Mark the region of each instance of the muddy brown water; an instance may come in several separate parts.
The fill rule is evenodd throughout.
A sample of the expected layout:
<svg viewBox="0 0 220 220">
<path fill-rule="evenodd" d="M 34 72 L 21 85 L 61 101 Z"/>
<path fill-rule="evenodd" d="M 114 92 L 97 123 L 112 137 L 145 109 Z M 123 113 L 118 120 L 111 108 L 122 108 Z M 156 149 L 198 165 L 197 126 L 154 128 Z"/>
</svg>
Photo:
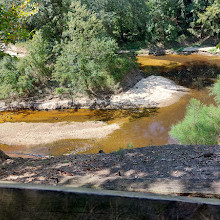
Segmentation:
<svg viewBox="0 0 220 220">
<path fill-rule="evenodd" d="M 86 109 L 54 111 L 34 111 L 26 110 L 22 111 L 6 112 L 0 113 L 0 123 L 9 122 L 45 122 L 52 123 L 64 121 L 70 122 L 75 121 L 81 122 L 91 120 L 98 120 L 105 121 L 108 123 L 117 123 L 121 124 L 121 128 L 115 131 L 105 138 L 101 139 L 79 140 L 63 140 L 44 145 L 30 146 L 11 146 L 0 144 L 0 149 L 11 156 L 29 157 L 50 155 L 57 156 L 68 153 L 97 153 L 100 149 L 107 153 L 132 146 L 136 148 L 157 145 L 162 145 L 176 143 L 178 142 L 172 139 L 168 134 L 172 125 L 183 119 L 185 114 L 187 104 L 191 98 L 197 98 L 206 104 L 210 104 L 214 103 L 213 96 L 209 96 L 209 88 L 204 88 L 200 90 L 191 89 L 189 94 L 183 97 L 176 103 L 167 107 L 158 109 L 132 110 L 92 110 Z M 200 61 L 220 66 L 220 58 L 218 57 L 193 55 L 168 55 L 164 56 L 138 56 L 137 59 L 139 64 L 142 68 L 155 67 L 161 70 L 168 69 L 179 68 L 189 62 L 196 61 Z"/>
</svg>

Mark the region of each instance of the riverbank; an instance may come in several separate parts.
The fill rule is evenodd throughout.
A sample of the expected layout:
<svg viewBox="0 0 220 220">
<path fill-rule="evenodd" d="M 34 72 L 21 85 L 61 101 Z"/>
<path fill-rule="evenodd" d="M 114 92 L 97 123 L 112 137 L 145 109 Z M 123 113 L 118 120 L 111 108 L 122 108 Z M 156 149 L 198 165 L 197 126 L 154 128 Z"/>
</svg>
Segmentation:
<svg viewBox="0 0 220 220">
<path fill-rule="evenodd" d="M 140 55 L 156 55 L 158 56 L 172 54 L 177 55 L 177 54 L 181 55 L 185 55 L 194 54 L 200 55 L 215 56 L 220 57 L 220 49 L 217 49 L 216 46 L 208 46 L 204 45 L 200 46 L 196 45 L 191 45 L 187 46 L 183 46 L 178 48 L 173 49 L 167 48 L 152 47 L 151 49 L 147 48 L 128 50 L 123 50 L 119 52 L 122 53 L 134 53 Z M 24 46 L 16 45 L 9 44 L 7 47 L 4 45 L 0 45 L 3 51 L 11 56 L 24 57 L 28 54 L 27 51 Z"/>
<path fill-rule="evenodd" d="M 167 145 L 165 146 L 154 146 L 141 148 L 122 150 L 108 154 L 103 153 L 87 155 L 72 155 L 57 157 L 47 157 L 40 159 L 11 158 L 3 161 L 0 166 L 0 180 L 27 183 L 57 185 L 64 185 L 74 187 L 80 187 L 128 191 L 145 192 L 174 195 L 185 195 L 220 198 L 220 183 L 219 179 L 220 171 L 220 145 L 213 146 Z"/>
<path fill-rule="evenodd" d="M 174 49 L 166 48 L 154 47 L 151 49 L 147 48 L 128 50 L 123 50 L 119 52 L 122 53 L 133 53 L 139 55 L 153 55 L 157 56 L 172 55 L 189 55 L 193 54 L 196 55 L 209 56 L 220 57 L 220 49 L 218 49 L 214 46 L 183 46 L 185 47 L 181 47 Z"/>
<path fill-rule="evenodd" d="M 187 89 L 176 84 L 170 80 L 162 77 L 163 73 L 159 74 L 160 76 L 151 76 L 151 68 L 154 75 L 157 75 L 159 70 L 180 68 L 182 66 L 188 63 L 193 62 L 207 63 L 207 65 L 218 65 L 218 61 L 219 57 L 217 56 L 210 58 L 210 56 L 204 56 L 204 52 L 211 54 L 215 47 L 188 47 L 184 48 L 181 48 L 177 50 L 166 50 L 162 51 L 159 49 L 158 51 L 154 50 L 152 52 L 148 49 L 144 49 L 136 52 L 142 56 L 137 56 L 137 60 L 139 67 L 144 69 L 146 67 L 149 72 L 145 73 L 143 71 L 136 69 L 131 70 L 124 78 L 121 83 L 121 84 L 114 94 L 103 94 L 98 97 L 94 97 L 82 96 L 74 98 L 68 98 L 58 95 L 51 91 L 49 94 L 39 94 L 35 97 L 25 98 L 18 98 L 13 100 L 0 100 L 0 111 L 17 110 L 21 109 L 42 110 L 69 109 L 76 109 L 80 108 L 89 109 L 121 109 L 142 108 L 163 107 L 168 106 L 174 103 L 187 93 Z M 166 54 L 186 54 L 184 55 L 177 55 L 157 56 Z M 184 56 L 187 54 L 202 54 L 203 56 L 192 55 L 190 56 Z M 140 57 L 148 59 L 144 61 L 139 59 Z M 196 81 L 199 85 L 199 80 L 195 79 L 190 81 Z M 156 55 L 147 57 L 150 53 Z M 149 77 L 145 78 L 148 74 Z"/>
<path fill-rule="evenodd" d="M 5 102 L 4 100 L 0 101 L 0 111 L 17 110 L 21 109 L 44 110 L 67 109 L 73 108 L 98 109 L 118 109 L 141 108 L 148 108 L 163 107 L 168 106 L 176 102 L 183 96 L 187 94 L 189 90 L 187 88 L 177 85 L 173 81 L 168 79 L 161 76 L 150 76 L 146 78 L 142 77 L 132 88 L 128 88 L 127 91 L 117 94 L 109 96 L 104 96 L 104 95 L 100 98 L 81 97 L 72 99 L 63 99 L 56 97 L 51 96 L 42 98 L 43 99 L 32 98 L 24 100 L 19 100 L 11 102 L 7 100 Z"/>
</svg>

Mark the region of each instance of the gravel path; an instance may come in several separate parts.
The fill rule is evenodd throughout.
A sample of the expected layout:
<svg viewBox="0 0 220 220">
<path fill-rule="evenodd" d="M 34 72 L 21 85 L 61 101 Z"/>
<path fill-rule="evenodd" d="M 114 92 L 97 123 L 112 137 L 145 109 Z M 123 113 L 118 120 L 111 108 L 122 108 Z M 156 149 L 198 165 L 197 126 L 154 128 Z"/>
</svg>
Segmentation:
<svg viewBox="0 0 220 220">
<path fill-rule="evenodd" d="M 195 146 L 173 145 L 167 145 L 165 146 L 154 146 L 143 148 L 123 150 L 109 154 L 102 153 L 90 155 L 72 155 L 57 157 L 38 159 L 27 159 L 19 158 L 9 159 L 3 162 L 0 166 L 0 181 L 12 181 L 26 183 L 61 185 L 66 185 L 74 187 L 80 187 L 109 189 L 129 191 L 158 193 L 176 195 L 197 195 L 207 197 L 215 197 L 220 198 L 220 146 Z"/>
</svg>

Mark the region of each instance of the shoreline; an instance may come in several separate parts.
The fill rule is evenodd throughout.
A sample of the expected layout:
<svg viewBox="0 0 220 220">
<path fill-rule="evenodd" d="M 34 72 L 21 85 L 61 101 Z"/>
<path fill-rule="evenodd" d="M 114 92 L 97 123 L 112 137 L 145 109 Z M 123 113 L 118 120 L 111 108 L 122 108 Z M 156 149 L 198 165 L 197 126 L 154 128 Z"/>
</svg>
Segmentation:
<svg viewBox="0 0 220 220">
<path fill-rule="evenodd" d="M 151 100 L 143 103 L 134 102 L 130 102 L 128 98 L 125 102 L 125 100 L 121 99 L 115 101 L 113 97 L 123 96 L 126 92 L 104 95 L 99 98 L 93 98 L 86 96 L 81 97 L 77 98 L 61 98 L 60 96 L 48 94 L 48 95 L 41 98 L 37 97 L 23 98 L 18 98 L 18 100 L 8 101 L 10 99 L 0 100 L 0 112 L 6 111 L 23 110 L 48 110 L 71 109 L 123 109 L 147 108 L 164 107 L 170 105 L 178 101 L 181 97 L 185 95 L 187 88 L 179 89 L 179 87 L 176 94 L 172 94 L 172 98 L 170 97 L 166 100 L 161 100 L 155 102 Z M 148 49 L 136 50 L 132 52 L 137 53 L 138 56 L 147 56 L 151 55 L 160 56 L 172 54 L 186 55 L 193 54 L 204 55 L 208 55 L 216 57 L 220 57 L 220 52 L 212 53 L 208 50 L 214 49 L 216 47 L 185 47 L 180 51 L 169 49 L 160 49 L 152 51 Z M 136 87 L 135 83 L 145 79 L 141 71 L 137 69 L 136 72 L 132 73 L 136 76 L 130 78 L 135 82 L 131 83 L 128 78 L 126 83 L 128 90 Z M 123 53 L 129 53 L 133 50 L 127 51 L 120 51 Z"/>
<path fill-rule="evenodd" d="M 185 87 L 177 85 L 173 81 L 161 76 L 153 76 L 153 75 L 146 78 L 143 78 L 138 82 L 131 88 L 125 92 L 121 92 L 121 93 L 110 96 L 104 96 L 100 99 L 87 97 L 71 99 L 63 99 L 56 97 L 46 97 L 43 99 L 37 99 L 31 98 L 27 100 L 21 100 L 9 102 L 8 100 L 2 101 L 0 99 L 0 112 L 7 111 L 22 110 L 26 109 L 33 110 L 48 110 L 71 109 L 131 109 L 164 107 L 173 104 L 189 92 L 189 89 Z"/>
<path fill-rule="evenodd" d="M 178 49 L 162 48 L 158 48 L 154 49 L 143 48 L 139 50 L 138 49 L 124 50 L 119 51 L 119 53 L 136 53 L 139 55 L 157 55 L 155 56 L 163 55 L 167 55 L 171 54 L 178 55 L 186 55 L 193 54 L 204 55 L 220 57 L 220 49 L 217 49 L 216 46 L 192 46 L 188 45 L 188 46 L 179 47 Z M 5 52 L 7 54 L 12 55 L 10 56 L 24 57 L 28 54 L 26 49 L 23 47 L 19 47 L 15 45 L 11 44 L 10 43 L 7 47 L 3 45 L 0 49 L 0 50 Z"/>
<path fill-rule="evenodd" d="M 214 46 L 210 47 L 210 46 L 199 47 L 195 46 L 196 47 L 191 46 L 187 46 L 185 47 L 179 48 L 175 50 L 173 49 L 159 48 L 151 50 L 147 48 L 138 50 L 137 49 L 129 50 L 123 50 L 119 52 L 122 53 L 134 53 L 138 55 L 145 56 L 153 55 L 157 56 L 174 55 L 189 55 L 193 54 L 198 55 L 204 56 L 203 55 L 216 57 L 220 57 L 220 50 L 218 49 Z M 211 52 L 213 51 L 211 50 L 215 50 L 216 48 L 216 51 Z"/>
</svg>

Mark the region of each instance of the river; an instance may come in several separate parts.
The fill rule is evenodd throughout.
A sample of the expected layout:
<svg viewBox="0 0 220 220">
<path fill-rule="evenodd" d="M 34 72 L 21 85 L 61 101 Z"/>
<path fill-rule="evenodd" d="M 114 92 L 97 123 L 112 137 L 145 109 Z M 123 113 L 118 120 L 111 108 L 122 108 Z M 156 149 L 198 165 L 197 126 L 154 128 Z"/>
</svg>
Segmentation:
<svg viewBox="0 0 220 220">
<path fill-rule="evenodd" d="M 182 97 L 179 101 L 172 105 L 158 109 L 147 109 L 139 111 L 121 110 L 91 110 L 87 109 L 54 111 L 32 111 L 28 110 L 9 112 L 4 112 L 0 113 L 0 123 L 13 122 L 13 123 L 20 122 L 31 122 L 38 123 L 42 122 L 46 123 L 67 122 L 71 122 L 75 121 L 79 122 L 92 121 L 105 121 L 109 124 L 115 123 L 120 124 L 120 129 L 115 130 L 105 138 L 97 139 L 76 139 L 60 140 L 52 143 L 33 145 L 10 145 L 0 144 L 0 149 L 11 156 L 31 157 L 35 155 L 41 156 L 50 155 L 57 156 L 68 153 L 98 153 L 100 149 L 107 153 L 114 151 L 117 151 L 122 148 L 133 147 L 143 147 L 155 145 L 163 145 L 177 143 L 177 141 L 172 139 L 169 135 L 169 133 L 171 126 L 184 118 L 186 107 L 191 98 L 196 98 L 207 104 L 214 103 L 213 96 L 209 96 L 209 88 L 203 88 L 201 89 L 190 89 L 189 94 Z M 162 75 L 168 70 L 179 70 L 190 63 L 199 61 L 208 65 L 215 65 L 220 66 L 220 58 L 218 57 L 195 55 L 167 55 L 165 56 L 138 56 L 137 58 L 140 68 L 151 73 L 154 72 Z M 1 133 L 0 135 L 0 142 L 1 140 Z"/>
</svg>

